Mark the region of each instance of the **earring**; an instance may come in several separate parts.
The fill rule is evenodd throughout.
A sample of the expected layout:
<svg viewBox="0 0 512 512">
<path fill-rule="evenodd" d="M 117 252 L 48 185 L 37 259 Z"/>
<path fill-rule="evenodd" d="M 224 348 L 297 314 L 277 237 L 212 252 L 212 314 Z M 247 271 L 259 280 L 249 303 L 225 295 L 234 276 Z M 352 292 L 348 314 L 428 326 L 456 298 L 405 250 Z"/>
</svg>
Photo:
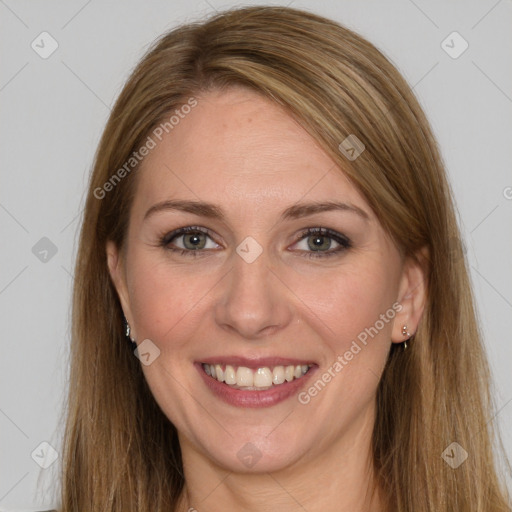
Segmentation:
<svg viewBox="0 0 512 512">
<path fill-rule="evenodd" d="M 131 328 L 125 316 L 124 320 L 125 328 L 125 335 L 131 342 L 133 347 L 136 348 L 136 345 L 135 340 L 131 335 Z"/>
<path fill-rule="evenodd" d="M 403 343 L 403 350 L 406 350 L 407 348 L 407 342 L 411 337 L 412 335 L 408 332 L 407 327 L 407 325 L 403 325 L 402 330 L 402 336 L 407 337 L 407 338 Z"/>
</svg>

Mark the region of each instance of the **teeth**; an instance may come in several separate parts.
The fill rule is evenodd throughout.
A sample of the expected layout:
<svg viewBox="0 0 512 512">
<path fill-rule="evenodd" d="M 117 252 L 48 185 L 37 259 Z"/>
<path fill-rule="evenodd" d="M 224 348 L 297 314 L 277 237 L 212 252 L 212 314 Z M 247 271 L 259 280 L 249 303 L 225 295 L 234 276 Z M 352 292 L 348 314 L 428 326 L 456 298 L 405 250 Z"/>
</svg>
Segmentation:
<svg viewBox="0 0 512 512">
<path fill-rule="evenodd" d="M 216 366 L 215 364 L 215 371 L 216 377 L 219 382 L 223 382 L 224 380 L 224 372 L 222 369 L 221 365 L 217 364 Z"/>
<path fill-rule="evenodd" d="M 253 371 L 246 367 L 238 367 L 236 374 L 236 384 L 242 387 L 246 386 L 247 387 L 252 387 L 254 382 L 254 378 Z"/>
<path fill-rule="evenodd" d="M 276 385 L 284 383 L 285 379 L 285 374 L 284 367 L 282 366 L 278 366 L 273 369 L 273 376 L 272 383 Z"/>
<path fill-rule="evenodd" d="M 293 366 L 287 366 L 285 369 L 285 377 L 286 381 L 291 382 L 294 378 L 295 371 L 295 367 Z"/>
<path fill-rule="evenodd" d="M 272 377 L 273 375 L 270 369 L 265 367 L 266 368 L 259 368 L 254 375 L 254 379 L 253 383 L 254 387 L 261 388 L 268 387 L 272 386 Z"/>
<path fill-rule="evenodd" d="M 262 367 L 255 370 L 242 366 L 238 367 L 234 367 L 230 365 L 226 365 L 224 370 L 222 364 L 202 364 L 203 368 L 206 374 L 219 381 L 238 389 L 254 390 L 255 389 L 268 389 L 274 385 L 279 385 L 300 378 L 308 372 L 310 366 L 306 365 L 301 365 L 277 366 L 272 368 L 266 367 Z"/>
<path fill-rule="evenodd" d="M 227 364 L 224 376 L 225 380 L 225 383 L 229 385 L 236 385 L 236 373 L 233 367 Z M 207 365 L 202 365 L 205 366 L 209 366 Z"/>
</svg>

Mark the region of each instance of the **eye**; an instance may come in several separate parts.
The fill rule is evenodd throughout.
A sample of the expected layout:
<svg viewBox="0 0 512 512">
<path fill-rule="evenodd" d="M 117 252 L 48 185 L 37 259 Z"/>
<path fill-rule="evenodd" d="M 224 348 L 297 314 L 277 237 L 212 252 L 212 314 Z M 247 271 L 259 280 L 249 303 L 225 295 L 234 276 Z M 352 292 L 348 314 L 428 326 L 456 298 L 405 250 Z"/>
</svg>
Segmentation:
<svg viewBox="0 0 512 512">
<path fill-rule="evenodd" d="M 189 226 L 177 229 L 165 235 L 160 241 L 160 245 L 171 251 L 176 251 L 182 254 L 189 253 L 193 253 L 196 251 L 212 249 L 216 249 L 220 246 L 213 241 L 207 229 L 196 226 Z M 189 255 L 195 256 L 198 253 Z"/>
<path fill-rule="evenodd" d="M 304 256 L 317 258 L 334 256 L 348 249 L 352 246 L 351 241 L 344 235 L 331 229 L 319 227 L 309 228 L 300 234 L 297 241 L 294 245 Z M 215 242 L 210 234 L 208 229 L 197 226 L 187 226 L 172 231 L 161 237 L 159 245 L 167 250 L 175 252 L 181 255 L 190 256 L 194 257 L 205 254 L 211 250 L 217 249 L 221 247 Z"/>
<path fill-rule="evenodd" d="M 306 257 L 328 257 L 333 256 L 348 249 L 352 246 L 350 240 L 344 235 L 330 229 L 318 227 L 319 228 L 309 228 L 301 233 L 298 241 L 294 244 L 300 251 L 304 251 Z"/>
</svg>

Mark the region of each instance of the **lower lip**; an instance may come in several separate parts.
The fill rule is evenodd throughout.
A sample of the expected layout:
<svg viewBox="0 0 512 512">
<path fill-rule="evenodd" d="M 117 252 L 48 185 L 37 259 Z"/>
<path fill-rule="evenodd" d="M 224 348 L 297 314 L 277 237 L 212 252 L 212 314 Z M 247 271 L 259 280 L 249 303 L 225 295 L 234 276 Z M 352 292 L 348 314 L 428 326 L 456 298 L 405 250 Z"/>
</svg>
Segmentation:
<svg viewBox="0 0 512 512">
<path fill-rule="evenodd" d="M 208 388 L 219 398 L 225 402 L 236 407 L 255 408 L 269 407 L 277 404 L 285 400 L 298 393 L 300 389 L 304 386 L 311 375 L 316 370 L 316 366 L 311 367 L 309 371 L 301 377 L 290 382 L 286 382 L 266 390 L 256 391 L 257 390 L 250 391 L 235 389 L 224 383 L 220 382 L 206 374 L 201 363 L 194 363 Z"/>
</svg>

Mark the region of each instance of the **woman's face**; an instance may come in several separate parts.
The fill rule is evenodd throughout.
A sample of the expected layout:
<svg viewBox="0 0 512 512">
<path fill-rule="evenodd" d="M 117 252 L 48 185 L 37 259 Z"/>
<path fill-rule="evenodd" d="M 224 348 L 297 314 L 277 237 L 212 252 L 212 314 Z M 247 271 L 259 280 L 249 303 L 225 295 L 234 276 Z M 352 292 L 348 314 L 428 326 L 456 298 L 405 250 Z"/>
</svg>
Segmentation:
<svg viewBox="0 0 512 512">
<path fill-rule="evenodd" d="M 120 254 L 110 242 L 107 247 L 110 270 L 124 310 L 140 348 L 143 372 L 158 404 L 178 430 L 184 456 L 198 457 L 233 471 L 272 471 L 314 460 L 336 449 L 348 449 L 370 435 L 374 420 L 375 393 L 392 341 L 403 342 L 402 325 L 414 333 L 421 311 L 421 277 L 418 270 L 400 255 L 359 192 L 306 132 L 277 105 L 247 89 L 237 88 L 197 96 L 197 104 L 149 153 L 140 169 L 125 248 Z"/>
</svg>

